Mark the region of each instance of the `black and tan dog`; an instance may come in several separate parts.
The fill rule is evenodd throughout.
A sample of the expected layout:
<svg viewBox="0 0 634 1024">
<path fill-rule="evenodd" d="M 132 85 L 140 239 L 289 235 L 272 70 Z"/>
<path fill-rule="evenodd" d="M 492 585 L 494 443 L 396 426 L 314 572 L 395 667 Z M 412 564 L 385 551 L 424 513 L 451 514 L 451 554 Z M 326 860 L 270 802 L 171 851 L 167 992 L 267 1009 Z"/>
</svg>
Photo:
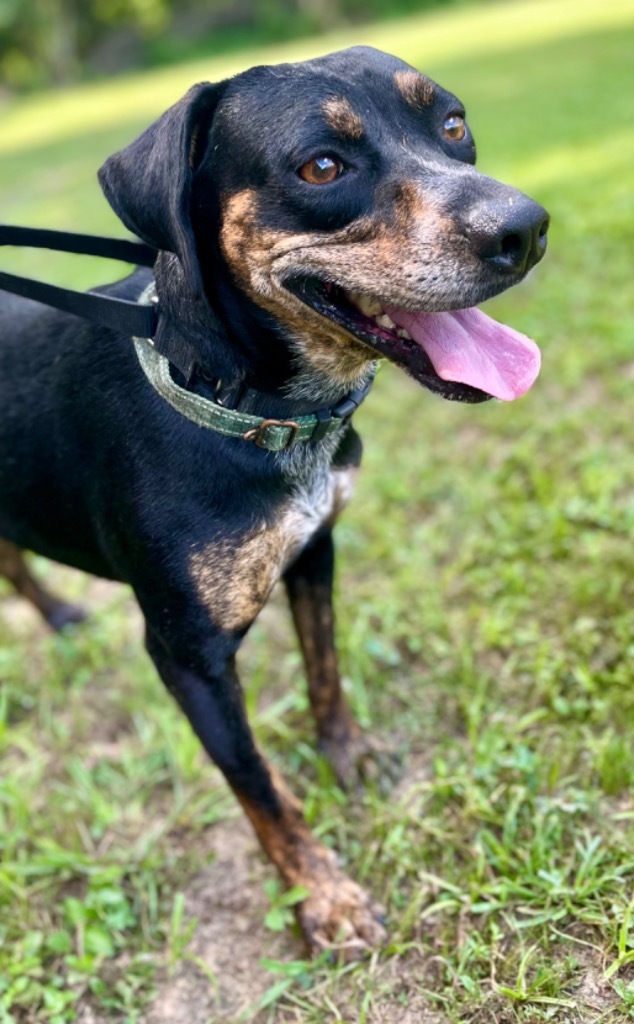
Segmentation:
<svg viewBox="0 0 634 1024">
<path fill-rule="evenodd" d="M 240 801 L 264 849 L 287 882 L 310 891 L 297 915 L 311 951 L 339 942 L 350 956 L 381 943 L 384 933 L 379 909 L 305 825 L 300 805 L 253 743 L 235 667 L 235 653 L 278 578 L 286 585 L 304 656 L 318 739 L 345 785 L 373 746 L 354 720 L 341 691 L 333 642 L 333 525 L 349 493 L 362 448 L 349 419 L 371 382 L 376 360 L 386 356 L 443 397 L 468 402 L 514 398 L 531 386 L 540 360 L 534 344 L 471 307 L 521 280 L 544 252 L 548 216 L 536 202 L 474 170 L 475 147 L 459 100 L 396 58 L 361 47 L 303 63 L 255 68 L 219 84 L 198 84 L 139 138 L 105 163 L 100 175 L 105 194 L 127 228 L 160 250 L 153 275 L 141 269 L 103 293 L 160 305 L 161 319 L 155 346 L 22 299 L 3 297 L 0 313 L 0 570 L 56 629 L 80 613 L 47 593 L 29 576 L 21 548 L 132 586 L 147 623 L 147 648 L 160 674 Z"/>
</svg>

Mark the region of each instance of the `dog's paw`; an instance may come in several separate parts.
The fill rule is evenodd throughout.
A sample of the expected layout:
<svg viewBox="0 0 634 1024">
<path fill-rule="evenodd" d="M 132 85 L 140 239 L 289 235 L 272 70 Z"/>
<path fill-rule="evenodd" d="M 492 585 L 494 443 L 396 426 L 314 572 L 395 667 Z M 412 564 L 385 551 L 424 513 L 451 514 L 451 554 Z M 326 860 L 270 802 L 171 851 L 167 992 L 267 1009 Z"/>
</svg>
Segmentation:
<svg viewBox="0 0 634 1024">
<path fill-rule="evenodd" d="M 314 956 L 329 949 L 335 958 L 345 963 L 364 958 L 385 942 L 387 935 L 384 925 L 384 911 L 365 890 L 335 866 L 333 854 L 333 865 L 328 869 L 320 872 L 316 878 L 311 879 L 310 894 L 296 909 L 297 918 L 305 938 L 310 954 Z"/>
<path fill-rule="evenodd" d="M 77 624 L 85 621 L 87 617 L 87 613 L 81 606 L 59 601 L 46 613 L 45 618 L 49 625 L 54 631 L 59 632 L 67 626 L 71 624 Z"/>
<path fill-rule="evenodd" d="M 380 792 L 387 793 L 397 780 L 400 773 L 400 762 L 398 756 L 380 741 L 364 732 L 358 727 L 344 739 L 321 738 L 319 746 L 321 750 L 328 759 L 333 768 L 339 785 L 346 791 L 358 790 L 368 785 L 376 785 Z"/>
</svg>

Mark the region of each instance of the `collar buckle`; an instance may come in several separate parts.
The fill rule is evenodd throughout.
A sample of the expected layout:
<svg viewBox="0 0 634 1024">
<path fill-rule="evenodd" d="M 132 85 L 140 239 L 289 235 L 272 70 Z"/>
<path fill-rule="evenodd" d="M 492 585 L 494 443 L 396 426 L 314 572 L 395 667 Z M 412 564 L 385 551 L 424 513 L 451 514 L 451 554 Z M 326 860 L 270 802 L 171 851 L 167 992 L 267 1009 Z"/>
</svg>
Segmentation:
<svg viewBox="0 0 634 1024">
<path fill-rule="evenodd" d="M 300 428 L 300 424 L 292 420 L 264 419 L 257 427 L 247 431 L 242 435 L 244 440 L 253 441 L 258 447 L 269 450 L 286 450 L 293 446 L 297 439 Z M 270 434 L 267 438 L 267 433 L 268 428 L 285 428 L 290 429 L 290 433 L 284 444 L 276 444 Z"/>
</svg>

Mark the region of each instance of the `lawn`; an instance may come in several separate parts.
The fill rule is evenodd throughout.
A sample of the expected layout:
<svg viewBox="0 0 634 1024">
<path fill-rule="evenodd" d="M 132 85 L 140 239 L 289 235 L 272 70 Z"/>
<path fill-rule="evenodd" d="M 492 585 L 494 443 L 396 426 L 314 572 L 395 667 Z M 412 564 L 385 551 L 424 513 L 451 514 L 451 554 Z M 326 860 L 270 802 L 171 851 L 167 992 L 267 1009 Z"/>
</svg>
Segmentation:
<svg viewBox="0 0 634 1024">
<path fill-rule="evenodd" d="M 552 212 L 551 248 L 545 261 L 522 287 L 488 305 L 494 315 L 537 339 L 543 350 L 543 375 L 519 403 L 461 406 L 435 399 L 391 367 L 383 367 L 373 394 L 356 418 L 367 448 L 358 491 L 339 526 L 338 634 L 346 686 L 361 721 L 402 756 L 402 776 L 389 794 L 371 784 L 364 795 L 344 797 L 314 751 L 300 664 L 281 594 L 276 594 L 244 645 L 241 669 L 259 742 L 292 780 L 320 837 L 340 850 L 348 870 L 388 906 L 390 945 L 356 968 L 305 962 L 284 898 L 218 772 L 208 765 L 142 652 L 140 623 L 127 591 L 33 559 L 37 572 L 94 611 L 88 624 L 56 637 L 0 582 L 0 1024 L 126 1021 L 150 1024 L 325 1024 L 468 1024 L 553 1021 L 572 1024 L 634 1020 L 634 476 L 631 391 L 634 385 L 634 286 L 632 282 L 634 129 L 627 77 L 634 45 L 634 8 L 629 0 L 526 0 L 392 22 L 350 33 L 16 101 L 0 112 L 0 193 L 5 221 L 123 234 L 94 181 L 96 167 L 198 79 L 219 77 L 255 62 L 299 58 L 362 40 L 399 54 L 459 94 L 466 102 L 484 170 L 528 191 Z M 114 278 L 118 267 L 82 258 L 4 251 L 1 267 L 83 287 Z"/>
</svg>

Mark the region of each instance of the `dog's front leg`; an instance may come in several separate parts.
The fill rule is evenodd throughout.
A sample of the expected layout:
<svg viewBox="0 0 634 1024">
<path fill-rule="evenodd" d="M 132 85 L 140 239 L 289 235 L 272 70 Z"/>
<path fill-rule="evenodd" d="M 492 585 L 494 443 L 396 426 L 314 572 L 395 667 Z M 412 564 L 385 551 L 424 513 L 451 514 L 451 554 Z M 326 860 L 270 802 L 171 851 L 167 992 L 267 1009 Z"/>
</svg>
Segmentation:
<svg viewBox="0 0 634 1024">
<path fill-rule="evenodd" d="M 331 762 L 339 784 L 346 789 L 352 788 L 360 782 L 379 776 L 379 781 L 391 781 L 395 773 L 395 760 L 380 743 L 363 731 L 353 716 L 342 691 L 335 645 L 333 604 L 334 548 L 332 531 L 316 538 L 287 570 L 284 577 L 293 618 L 303 655 L 307 674 L 309 698 L 317 729 L 318 745 Z"/>
<path fill-rule="evenodd" d="M 266 853 L 275 864 L 288 885 L 305 888 L 309 896 L 297 907 L 297 916 L 311 954 L 330 946 L 339 949 L 344 959 L 354 959 L 383 942 L 385 934 L 381 921 L 381 911 L 368 894 L 339 868 L 334 852 L 316 840 L 304 820 L 300 803 L 291 793 L 277 771 L 267 763 L 256 747 L 246 716 L 242 693 L 235 669 L 234 656 L 224 640 L 216 647 L 208 642 L 204 662 L 195 668 L 188 667 L 152 632 L 148 631 L 148 649 L 162 678 L 186 714 L 207 752 L 223 773 L 249 818 Z M 185 662 L 191 666 L 191 654 Z"/>
</svg>

